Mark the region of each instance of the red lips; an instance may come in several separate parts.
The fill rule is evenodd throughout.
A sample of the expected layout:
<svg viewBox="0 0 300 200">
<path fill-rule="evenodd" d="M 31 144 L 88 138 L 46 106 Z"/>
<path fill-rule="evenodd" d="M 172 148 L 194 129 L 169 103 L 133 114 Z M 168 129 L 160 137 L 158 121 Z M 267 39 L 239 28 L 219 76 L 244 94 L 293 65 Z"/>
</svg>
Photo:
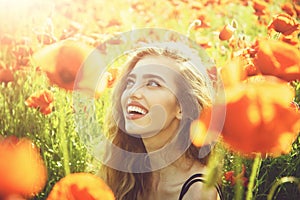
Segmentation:
<svg viewBox="0 0 300 200">
<path fill-rule="evenodd" d="M 136 101 L 129 101 L 127 105 L 126 106 L 126 118 L 130 120 L 133 120 L 138 119 L 143 117 L 148 113 L 148 109 L 140 103 Z"/>
</svg>

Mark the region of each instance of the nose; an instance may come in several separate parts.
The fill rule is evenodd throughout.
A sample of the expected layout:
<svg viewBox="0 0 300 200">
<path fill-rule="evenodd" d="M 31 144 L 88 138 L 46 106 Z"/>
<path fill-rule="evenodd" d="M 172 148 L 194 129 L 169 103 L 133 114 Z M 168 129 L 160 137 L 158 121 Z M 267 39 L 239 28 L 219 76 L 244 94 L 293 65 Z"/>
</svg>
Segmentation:
<svg viewBox="0 0 300 200">
<path fill-rule="evenodd" d="M 134 99 L 141 99 L 143 96 L 143 87 L 142 85 L 138 85 L 132 88 L 131 89 L 129 93 L 129 98 Z"/>
</svg>

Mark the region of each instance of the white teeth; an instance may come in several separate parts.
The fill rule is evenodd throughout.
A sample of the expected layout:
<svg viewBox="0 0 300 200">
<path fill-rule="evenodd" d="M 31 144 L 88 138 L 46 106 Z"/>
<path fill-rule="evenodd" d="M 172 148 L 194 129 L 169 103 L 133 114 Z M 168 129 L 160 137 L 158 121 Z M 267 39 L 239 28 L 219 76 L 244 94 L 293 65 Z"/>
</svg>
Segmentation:
<svg viewBox="0 0 300 200">
<path fill-rule="evenodd" d="M 127 111 L 128 113 L 132 112 L 136 112 L 141 114 L 144 115 L 148 112 L 147 111 L 139 107 L 135 106 L 128 106 Z"/>
</svg>

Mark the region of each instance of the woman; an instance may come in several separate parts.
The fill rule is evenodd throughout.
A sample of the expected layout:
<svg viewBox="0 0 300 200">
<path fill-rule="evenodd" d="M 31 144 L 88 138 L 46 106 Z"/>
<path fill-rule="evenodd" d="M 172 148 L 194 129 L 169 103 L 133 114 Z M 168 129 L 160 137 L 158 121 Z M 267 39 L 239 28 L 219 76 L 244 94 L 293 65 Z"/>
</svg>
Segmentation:
<svg viewBox="0 0 300 200">
<path fill-rule="evenodd" d="M 114 149 L 106 152 L 109 165 L 104 165 L 101 172 L 118 199 L 123 200 L 147 199 L 152 200 L 199 199 L 217 199 L 217 190 L 213 188 L 205 188 L 201 178 L 195 177 L 200 181 L 190 184 L 187 180 L 195 174 L 205 174 L 205 166 L 207 157 L 199 157 L 199 149 L 190 143 L 189 129 L 191 122 L 197 118 L 202 110 L 212 105 L 212 95 L 210 91 L 211 86 L 203 74 L 195 69 L 188 59 L 167 48 L 154 48 L 149 47 L 139 51 L 129 62 L 113 92 L 112 99 L 112 111 L 108 117 L 108 133 L 114 145 L 128 152 L 146 154 L 143 160 L 121 153 L 116 153 Z M 126 171 L 114 166 L 126 165 Z"/>
</svg>

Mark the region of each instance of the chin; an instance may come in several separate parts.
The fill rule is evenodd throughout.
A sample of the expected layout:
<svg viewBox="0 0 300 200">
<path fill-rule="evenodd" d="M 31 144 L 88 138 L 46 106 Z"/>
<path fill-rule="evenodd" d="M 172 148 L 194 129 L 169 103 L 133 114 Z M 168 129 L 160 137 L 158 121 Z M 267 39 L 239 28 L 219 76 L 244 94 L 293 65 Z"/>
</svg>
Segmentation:
<svg viewBox="0 0 300 200">
<path fill-rule="evenodd" d="M 125 127 L 126 133 L 127 133 L 135 137 L 145 138 L 154 136 L 160 132 L 160 129 L 155 128 L 155 129 L 147 127 L 147 128 L 136 125 L 137 124 L 133 125 L 132 124 L 130 125 L 126 125 Z"/>
</svg>

